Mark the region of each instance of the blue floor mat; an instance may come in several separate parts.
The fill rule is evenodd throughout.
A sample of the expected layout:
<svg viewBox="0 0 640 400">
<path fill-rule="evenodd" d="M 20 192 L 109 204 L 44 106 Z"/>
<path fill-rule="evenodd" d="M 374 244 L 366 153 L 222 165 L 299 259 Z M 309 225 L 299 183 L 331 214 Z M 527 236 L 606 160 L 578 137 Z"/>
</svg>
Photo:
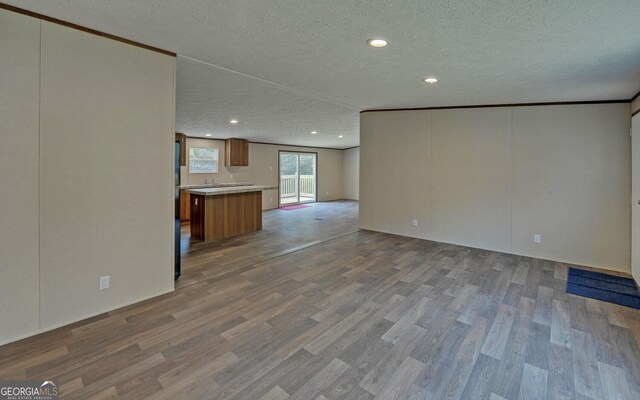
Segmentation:
<svg viewBox="0 0 640 400">
<path fill-rule="evenodd" d="M 588 278 L 581 276 L 572 275 L 571 283 L 578 285 L 593 287 L 603 290 L 625 294 L 633 296 L 638 294 L 638 290 L 634 287 L 623 285 L 602 280 L 596 280 Z"/>
<path fill-rule="evenodd" d="M 570 268 L 569 269 L 566 291 L 568 293 L 634 308 L 640 310 L 640 293 L 637 288 L 633 279 L 610 275 L 589 271 Z"/>
<path fill-rule="evenodd" d="M 631 287 L 636 289 L 636 286 L 633 279 L 612 275 L 591 271 L 578 269 L 574 268 L 569 268 L 569 274 L 583 277 L 593 279 L 605 281 Z"/>
</svg>

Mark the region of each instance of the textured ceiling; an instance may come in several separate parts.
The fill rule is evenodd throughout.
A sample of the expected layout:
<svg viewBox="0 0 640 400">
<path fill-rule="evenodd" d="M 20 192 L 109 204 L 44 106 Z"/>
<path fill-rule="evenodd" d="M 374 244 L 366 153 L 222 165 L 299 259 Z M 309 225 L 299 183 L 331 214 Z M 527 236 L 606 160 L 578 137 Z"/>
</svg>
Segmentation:
<svg viewBox="0 0 640 400">
<path fill-rule="evenodd" d="M 640 0 L 320 0 L 155 0 L 36 0 L 6 1 L 11 4 L 185 55 L 178 62 L 178 128 L 194 135 L 205 131 L 226 136 L 230 113 L 242 120 L 233 134 L 263 141 L 284 141 L 317 146 L 346 147 L 357 142 L 358 109 L 482 104 L 621 99 L 630 98 L 640 87 Z M 364 42 L 375 35 L 389 39 L 389 48 L 371 49 Z M 420 81 L 427 76 L 437 76 L 440 82 L 429 87 Z M 347 140 L 339 141 L 337 133 L 343 131 Z M 309 136 L 310 129 L 327 133 Z"/>
<path fill-rule="evenodd" d="M 359 145 L 359 122 L 358 111 L 345 108 L 311 98 L 264 82 L 211 66 L 201 62 L 179 56 L 177 63 L 176 130 L 191 136 L 202 136 L 208 133 L 214 138 L 236 137 L 256 141 L 285 144 L 345 148 Z M 228 122 L 232 119 L 238 119 L 238 124 L 233 125 Z M 317 131 L 316 135 L 311 135 L 311 131 Z"/>
</svg>

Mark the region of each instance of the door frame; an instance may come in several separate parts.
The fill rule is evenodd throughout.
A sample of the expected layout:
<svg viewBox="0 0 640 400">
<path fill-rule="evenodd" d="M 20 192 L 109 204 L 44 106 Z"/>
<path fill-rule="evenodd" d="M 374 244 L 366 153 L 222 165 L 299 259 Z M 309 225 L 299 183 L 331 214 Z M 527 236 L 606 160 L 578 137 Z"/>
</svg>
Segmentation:
<svg viewBox="0 0 640 400">
<path fill-rule="evenodd" d="M 282 208 L 281 199 L 281 184 L 281 157 L 282 153 L 295 154 L 300 155 L 311 154 L 315 155 L 315 201 L 312 202 L 318 202 L 319 195 L 318 188 L 318 180 L 319 172 L 318 168 L 319 162 L 318 158 L 319 158 L 318 152 L 303 151 L 287 150 L 278 150 L 278 161 L 277 165 L 278 171 L 278 208 Z M 298 184 L 298 202 L 294 203 L 290 203 L 286 205 L 298 205 L 307 203 L 311 203 L 311 201 L 305 202 L 304 203 L 300 202 L 299 183 Z M 299 167 L 298 170 L 298 181 L 300 175 L 299 172 Z M 298 162 L 298 168 L 299 166 L 299 160 Z"/>
</svg>

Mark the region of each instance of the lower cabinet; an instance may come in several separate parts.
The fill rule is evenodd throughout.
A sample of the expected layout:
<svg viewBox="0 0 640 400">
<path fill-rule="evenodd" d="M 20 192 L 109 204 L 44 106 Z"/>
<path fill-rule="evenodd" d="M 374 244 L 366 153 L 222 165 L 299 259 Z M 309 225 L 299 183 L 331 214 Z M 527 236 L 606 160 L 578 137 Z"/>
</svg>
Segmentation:
<svg viewBox="0 0 640 400">
<path fill-rule="evenodd" d="M 189 222 L 191 217 L 190 205 L 190 194 L 185 190 L 180 190 L 180 216 L 181 222 Z"/>
<path fill-rule="evenodd" d="M 248 192 L 204 196 L 197 194 L 191 194 L 191 219 L 190 223 L 191 239 L 207 241 L 221 239 L 252 232 L 262 230 L 262 191 Z"/>
</svg>

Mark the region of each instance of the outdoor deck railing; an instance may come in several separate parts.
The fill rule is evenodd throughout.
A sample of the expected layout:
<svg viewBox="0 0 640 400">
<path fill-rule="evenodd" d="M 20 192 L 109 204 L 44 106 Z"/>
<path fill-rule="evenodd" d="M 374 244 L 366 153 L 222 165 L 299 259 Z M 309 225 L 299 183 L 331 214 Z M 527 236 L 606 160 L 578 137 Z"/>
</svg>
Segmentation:
<svg viewBox="0 0 640 400">
<path fill-rule="evenodd" d="M 298 188 L 301 197 L 314 198 L 315 196 L 315 177 L 312 175 L 301 175 L 299 188 L 297 182 L 296 175 L 282 175 L 280 181 L 280 193 L 282 198 L 293 197 L 297 196 Z"/>
</svg>

